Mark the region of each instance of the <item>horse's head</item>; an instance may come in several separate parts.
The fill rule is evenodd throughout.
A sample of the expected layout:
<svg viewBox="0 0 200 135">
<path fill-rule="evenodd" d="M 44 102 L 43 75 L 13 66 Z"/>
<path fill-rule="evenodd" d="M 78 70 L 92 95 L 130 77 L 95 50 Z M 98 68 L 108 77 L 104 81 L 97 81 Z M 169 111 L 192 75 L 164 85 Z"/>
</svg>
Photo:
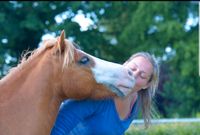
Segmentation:
<svg viewBox="0 0 200 135">
<path fill-rule="evenodd" d="M 55 83 L 61 91 L 59 94 L 63 96 L 63 98 L 76 98 L 80 99 L 85 98 L 101 98 L 111 96 L 119 96 L 123 97 L 130 93 L 135 83 L 135 80 L 132 71 L 128 69 L 121 65 L 109 62 L 99 59 L 84 52 L 80 50 L 75 48 L 69 40 L 65 39 L 65 35 L 64 30 L 54 43 L 56 44 L 54 46 L 51 41 L 51 43 L 53 46 L 52 53 L 54 61 L 55 61 L 53 65 L 55 65 L 60 73 L 57 72 L 56 75 L 57 83 Z M 47 46 L 51 45 L 47 43 Z M 54 89 L 57 91 L 59 89 Z"/>
</svg>

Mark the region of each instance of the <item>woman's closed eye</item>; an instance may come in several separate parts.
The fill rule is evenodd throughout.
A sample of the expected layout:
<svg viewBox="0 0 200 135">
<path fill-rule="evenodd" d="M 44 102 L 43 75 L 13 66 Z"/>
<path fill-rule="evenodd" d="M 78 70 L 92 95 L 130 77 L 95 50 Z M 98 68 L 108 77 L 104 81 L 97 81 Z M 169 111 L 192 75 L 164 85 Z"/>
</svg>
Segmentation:
<svg viewBox="0 0 200 135">
<path fill-rule="evenodd" d="M 147 73 L 140 73 L 140 77 L 143 79 L 148 79 L 148 75 L 145 74 Z"/>
<path fill-rule="evenodd" d="M 133 65 L 130 66 L 130 67 L 132 71 L 136 71 L 138 67 L 137 66 L 134 62 Z"/>
</svg>

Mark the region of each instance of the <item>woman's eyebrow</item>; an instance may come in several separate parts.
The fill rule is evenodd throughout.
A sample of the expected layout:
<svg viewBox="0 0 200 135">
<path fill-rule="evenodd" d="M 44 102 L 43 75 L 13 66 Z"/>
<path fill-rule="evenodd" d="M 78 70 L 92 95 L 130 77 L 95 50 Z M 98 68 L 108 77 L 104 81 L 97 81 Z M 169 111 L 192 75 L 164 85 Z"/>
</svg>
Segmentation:
<svg viewBox="0 0 200 135">
<path fill-rule="evenodd" d="M 151 76 L 149 75 L 148 74 L 148 73 L 142 70 L 140 70 L 142 74 L 143 73 L 147 74 L 147 76 Z M 136 68 L 140 67 L 134 62 L 133 63 L 138 67 Z"/>
<path fill-rule="evenodd" d="M 146 72 L 140 69 L 141 72 L 147 74 Z M 138 67 L 136 68 L 140 67 L 134 62 L 133 63 Z"/>
</svg>

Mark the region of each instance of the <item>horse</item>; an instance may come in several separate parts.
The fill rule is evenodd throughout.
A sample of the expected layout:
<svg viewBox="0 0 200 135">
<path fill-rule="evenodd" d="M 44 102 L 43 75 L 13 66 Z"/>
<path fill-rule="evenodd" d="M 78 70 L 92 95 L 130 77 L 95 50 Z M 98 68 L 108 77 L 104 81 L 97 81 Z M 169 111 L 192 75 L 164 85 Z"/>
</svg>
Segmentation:
<svg viewBox="0 0 200 135">
<path fill-rule="evenodd" d="M 29 57 L 22 60 L 17 66 L 12 68 L 9 73 L 0 80 L 0 135 L 45 135 L 49 134 L 53 125 L 61 104 L 65 100 L 70 98 L 79 99 L 91 98 L 96 99 L 118 96 L 125 96 L 132 91 L 130 90 L 134 87 L 135 81 L 132 71 L 119 64 L 106 61 L 95 57 L 75 47 L 72 42 L 65 38 L 65 32 L 62 31 L 60 36 L 44 41 L 42 45 L 33 51 Z"/>
</svg>

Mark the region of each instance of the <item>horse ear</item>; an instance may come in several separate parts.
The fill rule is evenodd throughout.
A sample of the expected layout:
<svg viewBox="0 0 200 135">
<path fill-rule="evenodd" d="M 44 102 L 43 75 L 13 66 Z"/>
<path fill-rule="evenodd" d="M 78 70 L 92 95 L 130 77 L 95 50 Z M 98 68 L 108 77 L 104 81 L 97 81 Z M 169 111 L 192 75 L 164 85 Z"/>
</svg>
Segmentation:
<svg viewBox="0 0 200 135">
<path fill-rule="evenodd" d="M 62 51 L 63 53 L 66 48 L 65 37 L 65 33 L 63 29 L 61 33 L 61 34 L 58 38 L 58 47 L 62 54 Z"/>
</svg>

